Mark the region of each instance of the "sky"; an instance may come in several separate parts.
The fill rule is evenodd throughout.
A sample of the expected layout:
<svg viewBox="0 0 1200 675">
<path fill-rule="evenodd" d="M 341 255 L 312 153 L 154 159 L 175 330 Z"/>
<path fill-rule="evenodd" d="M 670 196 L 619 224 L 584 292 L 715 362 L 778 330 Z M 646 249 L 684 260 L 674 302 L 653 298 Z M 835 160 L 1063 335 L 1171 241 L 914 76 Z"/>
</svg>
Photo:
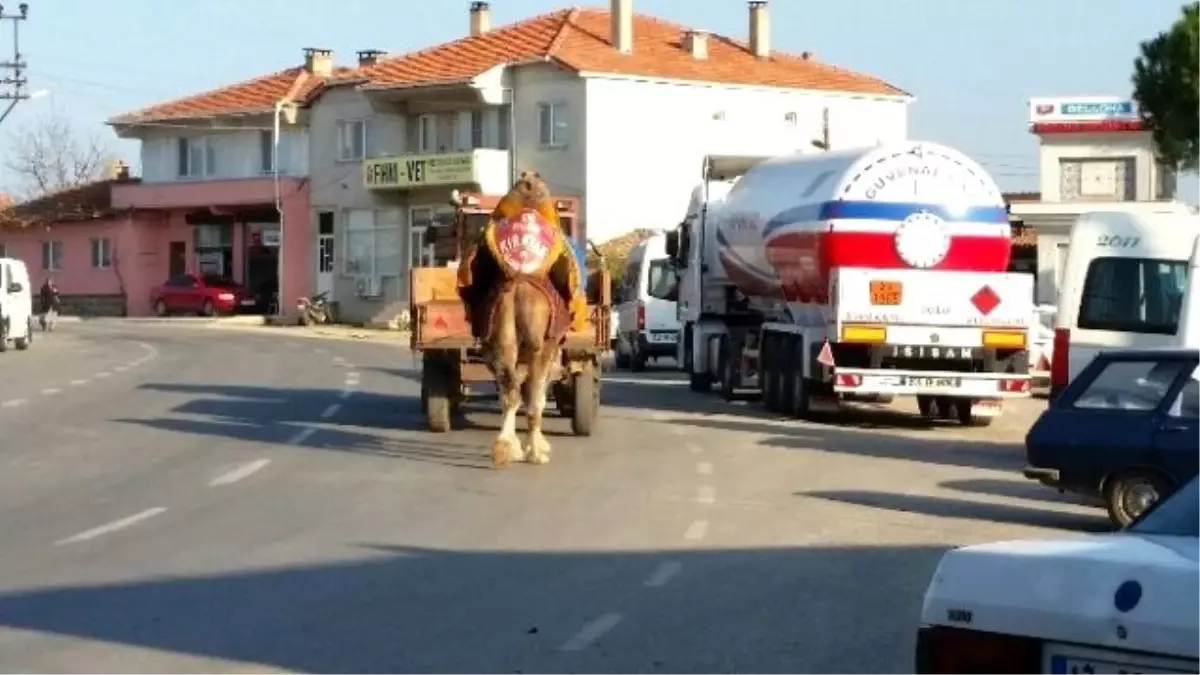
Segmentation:
<svg viewBox="0 0 1200 675">
<path fill-rule="evenodd" d="M 1037 190 L 1036 138 L 1027 131 L 1027 102 L 1032 96 L 1129 95 L 1132 66 L 1140 42 L 1170 25 L 1179 16 L 1180 0 L 775 0 L 770 3 L 773 48 L 794 52 L 811 51 L 822 61 L 881 77 L 916 96 L 910 112 L 909 138 L 949 143 L 985 165 L 1005 191 Z M 352 65 L 356 51 L 373 48 L 399 53 L 461 37 L 468 28 L 468 0 L 124 0 L 29 0 L 29 19 L 21 25 L 20 43 L 29 67 L 30 90 L 49 93 L 21 103 L 0 127 L 0 158 L 12 151 L 14 135 L 48 113 L 66 116 L 80 135 L 108 142 L 136 168 L 137 143 L 118 140 L 102 122 L 116 114 L 302 63 L 303 46 L 333 48 L 340 64 Z M 747 3 L 742 0 L 633 0 L 635 10 L 742 39 L 748 27 Z M 569 0 L 492 0 L 494 26 L 570 5 Z M 1195 204 L 1200 200 L 1195 177 L 1181 181 L 1180 198 Z M 11 37 L 0 31 L 0 61 L 11 57 Z M 0 162 L 0 187 L 11 185 L 12 177 Z"/>
</svg>

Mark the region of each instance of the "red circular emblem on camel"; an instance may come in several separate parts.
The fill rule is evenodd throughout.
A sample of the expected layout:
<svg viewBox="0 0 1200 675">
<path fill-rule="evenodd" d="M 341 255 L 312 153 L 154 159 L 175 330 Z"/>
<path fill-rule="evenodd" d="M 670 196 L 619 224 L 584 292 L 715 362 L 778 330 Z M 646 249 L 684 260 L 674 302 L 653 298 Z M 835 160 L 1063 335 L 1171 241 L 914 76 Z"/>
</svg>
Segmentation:
<svg viewBox="0 0 1200 675">
<path fill-rule="evenodd" d="M 543 269 L 555 243 L 555 235 L 554 226 L 534 210 L 525 210 L 505 220 L 497 222 L 495 226 L 495 242 L 502 262 L 516 272 L 524 274 L 532 274 Z"/>
</svg>

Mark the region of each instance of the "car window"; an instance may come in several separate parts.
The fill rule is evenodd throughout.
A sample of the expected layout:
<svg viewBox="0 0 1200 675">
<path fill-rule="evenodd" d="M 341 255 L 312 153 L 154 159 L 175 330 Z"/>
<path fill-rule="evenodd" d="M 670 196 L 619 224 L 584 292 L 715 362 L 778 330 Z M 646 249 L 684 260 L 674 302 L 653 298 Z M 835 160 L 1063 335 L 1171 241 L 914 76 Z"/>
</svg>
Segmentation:
<svg viewBox="0 0 1200 675">
<path fill-rule="evenodd" d="M 1074 401 L 1073 407 L 1083 409 L 1098 409 L 1144 411 L 1157 410 L 1186 363 L 1179 360 L 1108 361 L 1100 372 Z"/>
<path fill-rule="evenodd" d="M 1138 258 L 1096 258 L 1089 265 L 1085 278 L 1078 316 L 1078 328 L 1122 332 L 1173 335 L 1176 331 L 1186 284 L 1187 262 Z"/>
<path fill-rule="evenodd" d="M 218 288 L 231 288 L 237 284 L 231 279 L 217 275 L 210 274 L 203 277 L 204 283 L 206 286 Z"/>
<path fill-rule="evenodd" d="M 657 259 L 650 262 L 647 286 L 648 292 L 660 287 L 663 283 L 665 277 L 672 274 L 667 259 Z"/>
<path fill-rule="evenodd" d="M 1194 537 L 1200 536 L 1200 491 L 1196 477 L 1165 499 L 1158 503 L 1138 520 L 1129 526 L 1129 531 L 1141 534 L 1168 535 Z"/>
<path fill-rule="evenodd" d="M 1170 409 L 1171 416 L 1186 419 L 1200 419 L 1200 368 L 1199 366 L 1185 382 L 1181 390 L 1174 400 Z"/>
<path fill-rule="evenodd" d="M 191 277 L 186 275 L 179 275 L 169 279 L 166 285 L 170 287 L 185 288 L 191 287 L 193 285 L 193 281 Z"/>
</svg>

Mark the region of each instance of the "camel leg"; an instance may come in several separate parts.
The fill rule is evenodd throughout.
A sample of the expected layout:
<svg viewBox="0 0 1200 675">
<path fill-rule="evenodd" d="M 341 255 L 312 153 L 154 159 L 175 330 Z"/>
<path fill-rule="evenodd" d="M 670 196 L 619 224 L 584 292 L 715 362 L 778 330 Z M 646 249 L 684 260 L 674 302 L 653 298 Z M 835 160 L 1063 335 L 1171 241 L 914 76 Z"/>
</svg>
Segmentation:
<svg viewBox="0 0 1200 675">
<path fill-rule="evenodd" d="M 528 430 L 528 443 L 526 447 L 526 460 L 533 464 L 547 464 L 550 460 L 551 447 L 542 431 L 542 421 L 554 362 L 559 359 L 559 347 L 552 343 L 547 343 L 536 356 L 530 367 L 529 382 L 529 398 L 527 402 Z"/>
<path fill-rule="evenodd" d="M 516 431 L 516 421 L 521 401 L 521 390 L 513 371 L 506 369 L 505 374 L 497 378 L 502 415 L 501 428 L 493 444 L 492 452 L 493 466 L 500 467 L 512 462 L 519 462 L 525 460 L 525 454 Z"/>
</svg>

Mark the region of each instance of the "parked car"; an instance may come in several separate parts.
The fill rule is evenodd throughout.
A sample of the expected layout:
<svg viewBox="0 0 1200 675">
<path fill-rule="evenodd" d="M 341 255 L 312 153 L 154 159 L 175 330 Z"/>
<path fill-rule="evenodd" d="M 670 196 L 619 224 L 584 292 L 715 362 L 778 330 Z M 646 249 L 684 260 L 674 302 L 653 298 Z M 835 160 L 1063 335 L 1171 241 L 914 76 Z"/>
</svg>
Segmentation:
<svg viewBox="0 0 1200 675">
<path fill-rule="evenodd" d="M 916 673 L 1197 673 L 1200 667 L 1197 633 L 1200 629 L 1196 601 L 1200 588 L 1200 565 L 1197 561 L 1200 495 L 1195 477 L 1122 532 L 1057 540 L 1023 540 L 968 546 L 945 553 L 926 591 L 916 649 Z"/>
<path fill-rule="evenodd" d="M 230 279 L 214 275 L 182 274 L 171 278 L 164 284 L 155 288 L 151 295 L 151 302 L 155 312 L 159 316 L 180 313 L 197 313 L 203 316 L 211 316 L 234 313 L 243 306 L 251 307 L 256 304 L 255 299 L 248 297 L 243 287 Z"/>
<path fill-rule="evenodd" d="M 1103 499 L 1113 522 L 1124 527 L 1159 499 L 1196 475 L 1200 461 L 1200 433 L 1197 370 L 1200 352 L 1193 348 L 1101 351 L 1035 421 L 1025 439 L 1028 463 L 1023 475 L 1057 489 Z"/>
</svg>

